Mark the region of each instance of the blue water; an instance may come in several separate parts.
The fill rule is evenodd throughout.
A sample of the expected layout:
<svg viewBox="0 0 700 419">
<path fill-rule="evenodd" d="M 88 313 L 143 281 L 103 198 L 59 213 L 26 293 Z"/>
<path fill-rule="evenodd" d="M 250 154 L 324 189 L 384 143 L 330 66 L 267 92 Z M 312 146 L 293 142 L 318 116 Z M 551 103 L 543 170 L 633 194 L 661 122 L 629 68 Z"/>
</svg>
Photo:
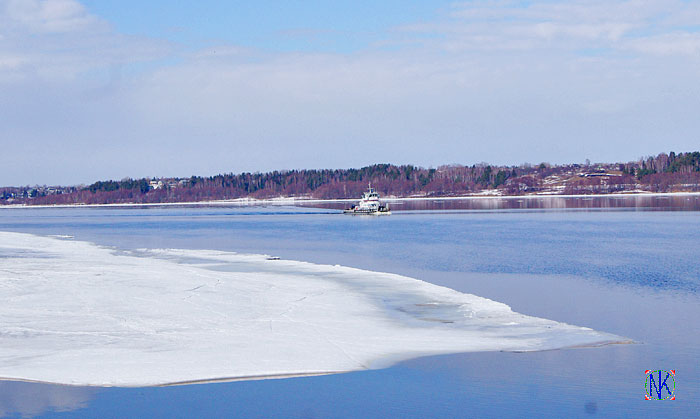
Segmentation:
<svg viewBox="0 0 700 419">
<path fill-rule="evenodd" d="M 282 207 L 208 208 L 170 208 L 143 208 L 1 209 L 0 230 L 47 234 L 61 234 L 123 249 L 171 247 L 216 249 L 269 254 L 283 258 L 344 265 L 403 274 L 510 304 L 516 311 L 598 329 L 635 339 L 639 344 L 531 353 L 475 353 L 419 358 L 386 369 L 318 377 L 211 384 L 163 388 L 86 388 L 23 383 L 0 382 L 0 415 L 108 417 L 137 416 L 363 417 L 368 416 L 415 417 L 514 417 L 533 416 L 588 417 L 592 416 L 635 417 L 643 416 L 697 417 L 700 407 L 700 212 L 694 211 L 588 211 L 569 210 L 397 211 L 390 217 L 346 217 L 331 209 Z M 644 370 L 676 370 L 676 401 L 645 401 Z"/>
</svg>

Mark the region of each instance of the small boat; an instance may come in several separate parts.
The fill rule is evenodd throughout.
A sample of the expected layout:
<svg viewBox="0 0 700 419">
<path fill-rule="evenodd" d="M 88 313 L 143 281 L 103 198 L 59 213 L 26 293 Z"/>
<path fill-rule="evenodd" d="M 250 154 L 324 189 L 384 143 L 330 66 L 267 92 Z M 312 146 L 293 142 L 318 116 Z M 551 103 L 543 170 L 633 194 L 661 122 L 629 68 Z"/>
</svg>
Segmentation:
<svg viewBox="0 0 700 419">
<path fill-rule="evenodd" d="M 346 214 L 365 215 L 390 215 L 391 213 L 388 205 L 381 205 L 379 201 L 379 196 L 375 189 L 369 183 L 368 190 L 363 195 L 358 204 L 353 206 L 349 209 L 342 211 Z"/>
</svg>

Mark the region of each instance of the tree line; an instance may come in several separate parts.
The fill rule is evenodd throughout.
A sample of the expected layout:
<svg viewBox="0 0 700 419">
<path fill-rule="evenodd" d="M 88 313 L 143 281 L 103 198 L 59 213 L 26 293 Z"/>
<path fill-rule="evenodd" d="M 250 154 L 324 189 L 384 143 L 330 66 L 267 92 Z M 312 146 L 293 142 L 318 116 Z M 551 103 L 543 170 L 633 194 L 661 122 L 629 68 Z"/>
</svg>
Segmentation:
<svg viewBox="0 0 700 419">
<path fill-rule="evenodd" d="M 521 195 L 541 192 L 569 194 L 592 193 L 606 193 L 639 190 L 654 192 L 698 191 L 700 182 L 700 152 L 661 154 L 626 163 L 611 163 L 552 165 L 545 163 L 537 165 L 500 166 L 483 163 L 469 166 L 459 165 L 447 165 L 434 168 L 425 168 L 409 165 L 377 164 L 356 169 L 291 170 L 262 173 L 229 173 L 206 177 L 194 176 L 187 178 L 130 179 L 98 181 L 87 186 L 51 187 L 44 186 L 0 188 L 0 203 L 44 205 L 59 204 L 149 203 L 188 202 L 243 198 L 304 197 L 324 199 L 343 198 L 358 198 L 370 182 L 382 196 L 459 196 L 468 194 L 497 192 L 502 195 Z"/>
</svg>

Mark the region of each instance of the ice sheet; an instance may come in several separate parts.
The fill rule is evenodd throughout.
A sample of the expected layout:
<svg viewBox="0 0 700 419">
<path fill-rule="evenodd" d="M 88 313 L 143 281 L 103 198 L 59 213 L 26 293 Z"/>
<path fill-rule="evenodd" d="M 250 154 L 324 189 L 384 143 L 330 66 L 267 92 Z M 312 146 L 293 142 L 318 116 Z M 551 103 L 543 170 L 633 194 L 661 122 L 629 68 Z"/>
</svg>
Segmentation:
<svg viewBox="0 0 700 419">
<path fill-rule="evenodd" d="M 618 336 L 513 312 L 507 305 L 403 276 L 344 267 L 283 260 L 269 260 L 267 256 L 216 251 L 157 249 L 124 252 L 79 241 L 0 231 L 0 377 L 69 384 L 139 386 L 206 380 L 315 374 L 384 367 L 398 361 L 422 355 L 474 351 L 528 351 L 628 341 Z"/>
</svg>

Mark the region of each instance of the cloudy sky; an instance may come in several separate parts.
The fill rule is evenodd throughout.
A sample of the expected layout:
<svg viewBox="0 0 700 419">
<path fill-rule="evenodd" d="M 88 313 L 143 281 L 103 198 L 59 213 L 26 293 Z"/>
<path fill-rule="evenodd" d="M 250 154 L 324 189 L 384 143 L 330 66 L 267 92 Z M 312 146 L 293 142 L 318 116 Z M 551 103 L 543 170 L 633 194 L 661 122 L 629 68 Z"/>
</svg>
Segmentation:
<svg viewBox="0 0 700 419">
<path fill-rule="evenodd" d="M 420 165 L 541 162 L 626 161 L 665 151 L 700 150 L 700 0 L 504 1 L 317 0 L 267 1 L 202 0 L 194 2 L 115 0 L 0 0 L 0 185 L 74 184 L 127 177 L 209 175 L 218 173 L 300 168 L 347 168 L 382 162 Z"/>
</svg>

